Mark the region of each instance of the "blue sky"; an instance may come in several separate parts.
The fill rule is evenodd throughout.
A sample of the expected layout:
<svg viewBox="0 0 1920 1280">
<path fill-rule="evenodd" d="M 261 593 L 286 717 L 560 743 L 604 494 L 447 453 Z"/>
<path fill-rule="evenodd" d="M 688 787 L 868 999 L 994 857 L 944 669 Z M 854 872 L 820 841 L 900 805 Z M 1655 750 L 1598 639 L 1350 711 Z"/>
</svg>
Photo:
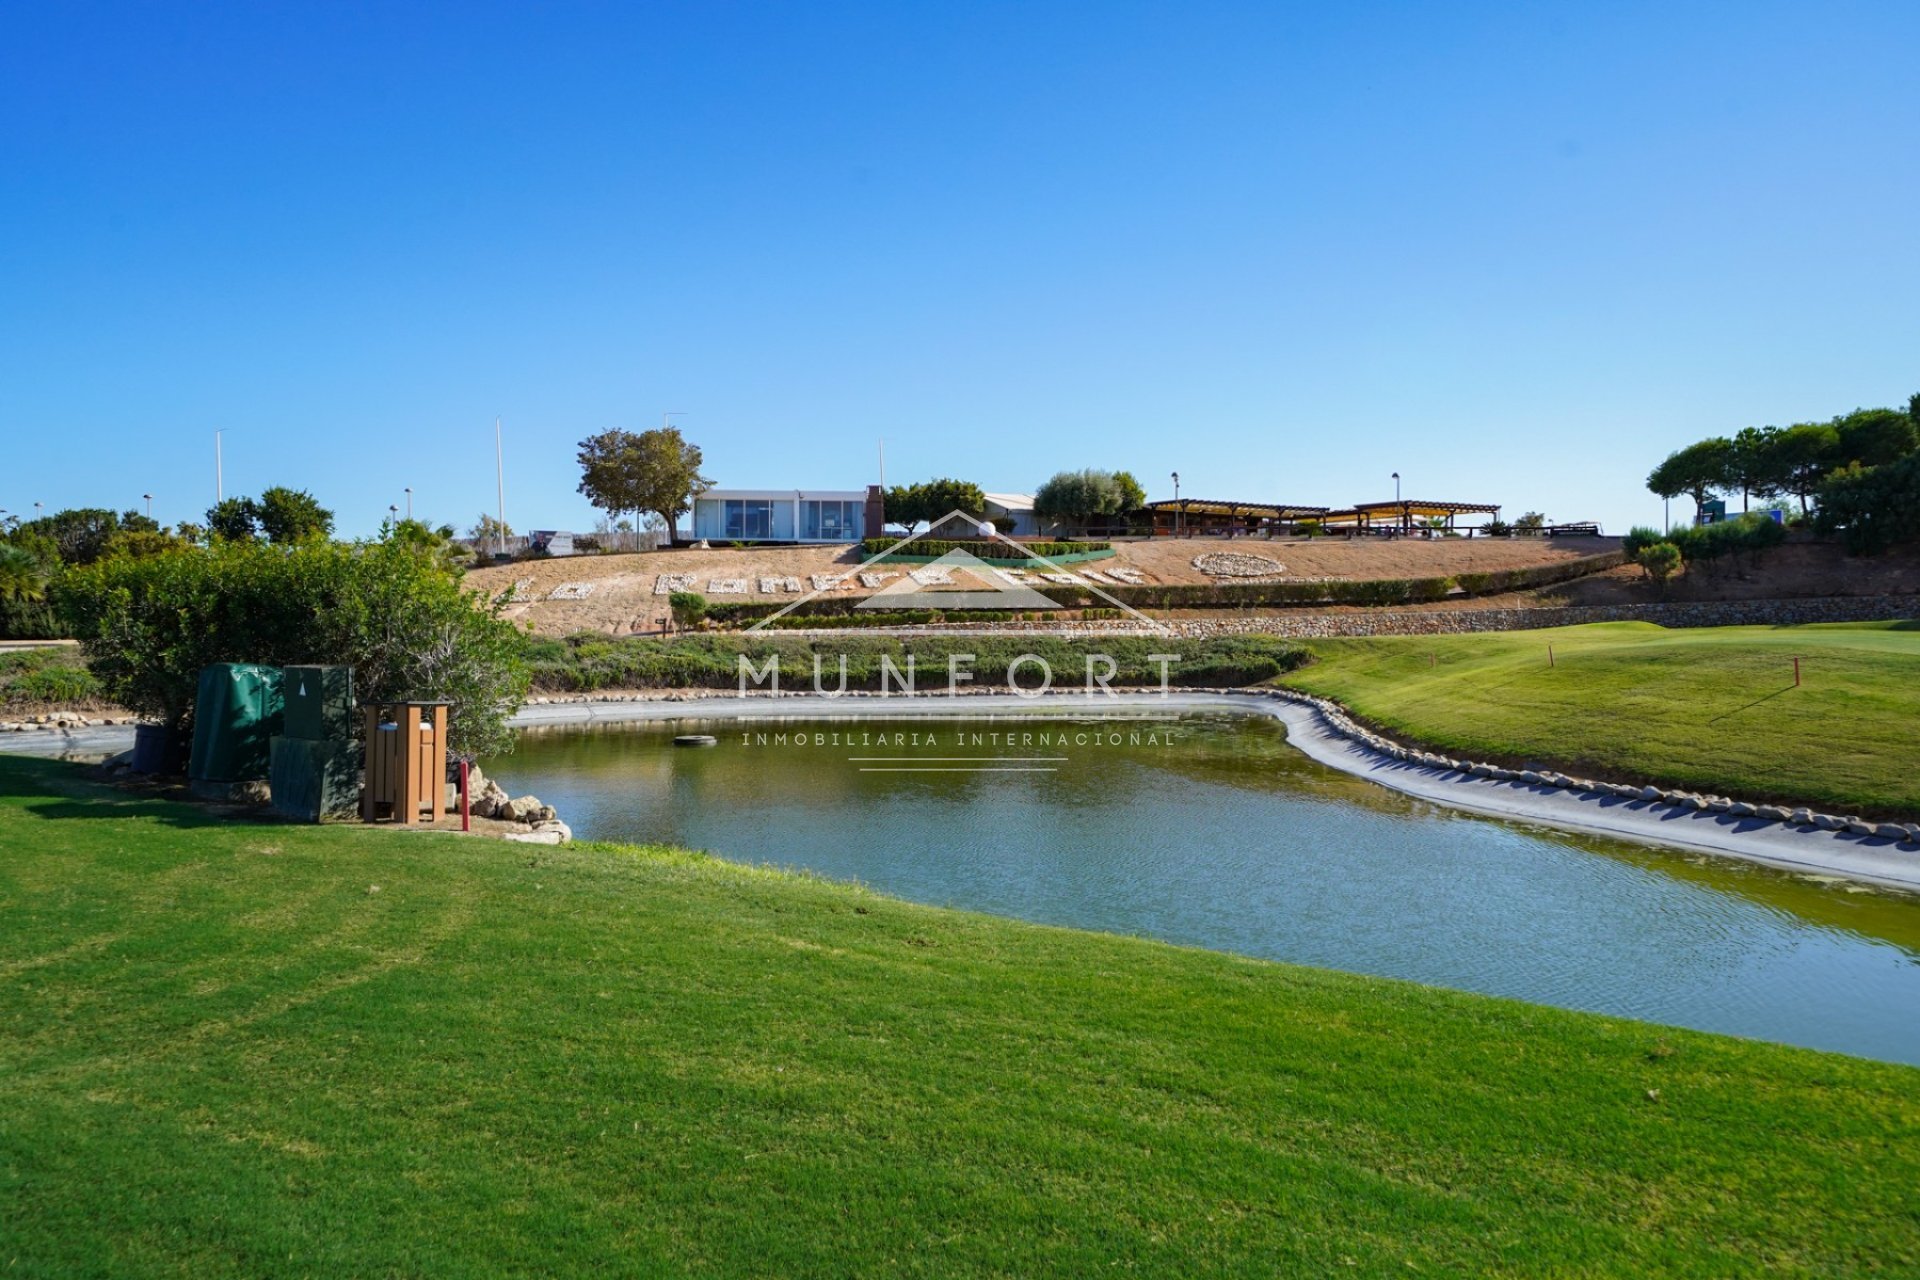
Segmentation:
<svg viewBox="0 0 1920 1280">
<path fill-rule="evenodd" d="M 1616 526 L 1659 517 L 1642 477 L 1671 446 L 1739 426 L 1820 418 L 1920 392 L 1920 98 L 1912 68 L 1920 5 L 828 4 L 137 6 L 20 3 L 0 14 L 0 507 L 153 504 L 161 519 L 197 518 L 213 498 L 212 431 L 225 427 L 228 493 L 285 483 L 312 489 L 351 532 L 370 531 L 410 484 L 420 514 L 465 525 L 494 503 L 493 418 L 506 420 L 508 520 L 517 527 L 591 527 L 572 458 L 576 440 L 608 427 L 647 428 L 672 409 L 722 486 L 857 487 L 874 479 L 880 438 L 891 482 L 950 474 L 1013 491 L 1066 466 L 1128 467 L 1160 498 L 1178 469 L 1184 494 L 1338 504 L 1389 496 L 1396 469 L 1410 495 L 1478 499 Z"/>
</svg>

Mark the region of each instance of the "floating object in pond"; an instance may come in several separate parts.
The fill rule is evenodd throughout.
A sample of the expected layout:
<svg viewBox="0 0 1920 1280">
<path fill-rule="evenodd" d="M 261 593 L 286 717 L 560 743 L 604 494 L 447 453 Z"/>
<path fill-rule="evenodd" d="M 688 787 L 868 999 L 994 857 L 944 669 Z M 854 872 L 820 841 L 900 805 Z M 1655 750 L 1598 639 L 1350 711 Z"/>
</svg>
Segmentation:
<svg viewBox="0 0 1920 1280">
<path fill-rule="evenodd" d="M 699 734 L 686 734 L 674 736 L 674 745 L 678 747 L 708 747 L 717 745 L 717 738 L 711 735 Z"/>
</svg>

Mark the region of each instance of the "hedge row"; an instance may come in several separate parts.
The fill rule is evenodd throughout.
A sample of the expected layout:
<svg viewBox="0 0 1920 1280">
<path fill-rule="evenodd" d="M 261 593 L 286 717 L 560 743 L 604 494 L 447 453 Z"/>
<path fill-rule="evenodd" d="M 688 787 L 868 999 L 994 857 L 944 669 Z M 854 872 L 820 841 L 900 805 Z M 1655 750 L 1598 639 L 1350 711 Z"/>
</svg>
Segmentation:
<svg viewBox="0 0 1920 1280">
<path fill-rule="evenodd" d="M 878 556 L 897 550 L 903 556 L 938 558 L 954 551 L 961 551 L 983 560 L 1019 561 L 1036 557 L 1052 558 L 1113 550 L 1111 544 L 1103 542 L 1034 542 L 1013 544 L 995 539 L 964 540 L 914 539 L 904 542 L 890 538 L 866 538 L 861 544 L 863 555 Z"/>
<path fill-rule="evenodd" d="M 1034 588 L 1066 610 L 1098 608 L 1115 601 L 1136 608 L 1231 608 L 1327 605 L 1394 606 L 1443 600 L 1457 588 L 1467 596 L 1492 595 L 1537 588 L 1593 574 L 1626 562 L 1620 552 L 1605 553 L 1519 569 L 1411 579 L 1310 581 L 1176 585 L 1104 586 L 1098 590 L 1035 583 Z M 788 606 L 775 602 L 710 602 L 707 616 L 719 625 L 745 625 L 771 615 Z M 819 626 L 821 619 L 859 614 L 865 596 L 822 596 L 804 603 L 805 613 Z M 957 619 L 986 618 L 980 611 L 954 612 Z"/>
<path fill-rule="evenodd" d="M 1048 664 L 1055 688 L 1084 687 L 1089 655 L 1117 663 L 1114 686 L 1158 686 L 1162 669 L 1153 654 L 1180 654 L 1166 671 L 1169 685 L 1215 687 L 1254 684 L 1294 669 L 1307 661 L 1307 651 L 1297 643 L 1261 636 L 1174 640 L 1168 637 L 1100 636 L 1074 639 L 1040 635 L 1011 637 L 978 635 L 801 637 L 766 635 L 700 635 L 667 640 L 582 634 L 559 640 L 528 640 L 527 653 L 537 690 L 581 693 L 605 689 L 703 688 L 737 689 L 741 655 L 759 671 L 773 655 L 780 658 L 780 687 L 785 690 L 811 690 L 817 654 L 827 691 L 837 690 L 842 657 L 846 664 L 848 689 L 879 690 L 884 656 L 903 672 L 911 655 L 922 691 L 947 689 L 950 654 L 968 654 L 973 687 L 1004 686 L 1013 661 L 1030 654 Z M 1024 663 L 1017 676 L 1022 687 L 1032 689 L 1040 682 L 1039 668 Z"/>
<path fill-rule="evenodd" d="M 1393 606 L 1440 601 L 1457 589 L 1467 596 L 1493 595 L 1536 588 L 1590 575 L 1626 562 L 1620 552 L 1606 553 L 1526 568 L 1426 578 L 1106 587 L 1100 593 L 1048 586 L 1049 597 L 1069 603 L 1083 599 L 1093 604 L 1104 597 L 1137 608 L 1232 608 L 1324 605 Z"/>
</svg>

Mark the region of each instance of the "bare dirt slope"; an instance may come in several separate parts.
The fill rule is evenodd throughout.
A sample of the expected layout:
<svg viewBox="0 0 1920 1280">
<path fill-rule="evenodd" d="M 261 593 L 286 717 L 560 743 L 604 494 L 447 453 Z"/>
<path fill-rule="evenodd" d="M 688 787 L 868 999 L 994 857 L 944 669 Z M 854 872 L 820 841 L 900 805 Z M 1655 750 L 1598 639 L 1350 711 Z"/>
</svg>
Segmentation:
<svg viewBox="0 0 1920 1280">
<path fill-rule="evenodd" d="M 1750 559 L 1724 561 L 1688 571 L 1671 580 L 1664 596 L 1637 566 L 1629 566 L 1542 591 L 1540 595 L 1556 597 L 1551 603 L 1602 605 L 1658 601 L 1726 601 L 1892 595 L 1920 592 L 1920 548 L 1908 547 L 1870 558 L 1850 557 L 1834 542 L 1792 542 Z"/>
<path fill-rule="evenodd" d="M 663 574 L 687 580 L 684 588 L 716 600 L 795 600 L 813 589 L 815 575 L 848 575 L 862 562 L 857 546 L 834 546 L 660 551 L 633 555 L 586 556 L 524 562 L 478 570 L 469 575 L 469 583 L 493 596 L 519 587 L 507 615 L 530 624 L 536 632 L 557 636 L 584 630 L 626 635 L 661 630 L 667 621 L 667 595 L 659 589 Z M 1214 555 L 1251 556 L 1274 563 L 1275 570 L 1258 575 L 1267 579 L 1369 579 L 1437 576 L 1531 566 L 1614 549 L 1616 539 L 1281 540 L 1199 538 L 1116 544 L 1117 556 L 1084 567 L 1096 569 L 1119 567 L 1137 571 L 1143 582 L 1173 584 L 1258 580 L 1205 572 L 1194 559 Z M 858 597 L 873 590 L 852 577 L 833 594 Z"/>
</svg>

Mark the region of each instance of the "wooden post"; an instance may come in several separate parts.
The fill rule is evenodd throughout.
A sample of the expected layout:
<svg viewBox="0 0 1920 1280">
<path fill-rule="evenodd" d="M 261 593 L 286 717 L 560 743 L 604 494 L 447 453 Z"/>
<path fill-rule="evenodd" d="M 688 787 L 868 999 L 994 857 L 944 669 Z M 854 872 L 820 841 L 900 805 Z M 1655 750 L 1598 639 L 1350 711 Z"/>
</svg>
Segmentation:
<svg viewBox="0 0 1920 1280">
<path fill-rule="evenodd" d="M 1555 666 L 1555 660 L 1552 646 L 1550 642 L 1547 647 L 1548 648 L 1549 662 L 1550 667 Z"/>
<path fill-rule="evenodd" d="M 1801 681 L 1800 656 L 1793 657 L 1794 679 L 1794 687 L 1800 687 Z"/>
</svg>

